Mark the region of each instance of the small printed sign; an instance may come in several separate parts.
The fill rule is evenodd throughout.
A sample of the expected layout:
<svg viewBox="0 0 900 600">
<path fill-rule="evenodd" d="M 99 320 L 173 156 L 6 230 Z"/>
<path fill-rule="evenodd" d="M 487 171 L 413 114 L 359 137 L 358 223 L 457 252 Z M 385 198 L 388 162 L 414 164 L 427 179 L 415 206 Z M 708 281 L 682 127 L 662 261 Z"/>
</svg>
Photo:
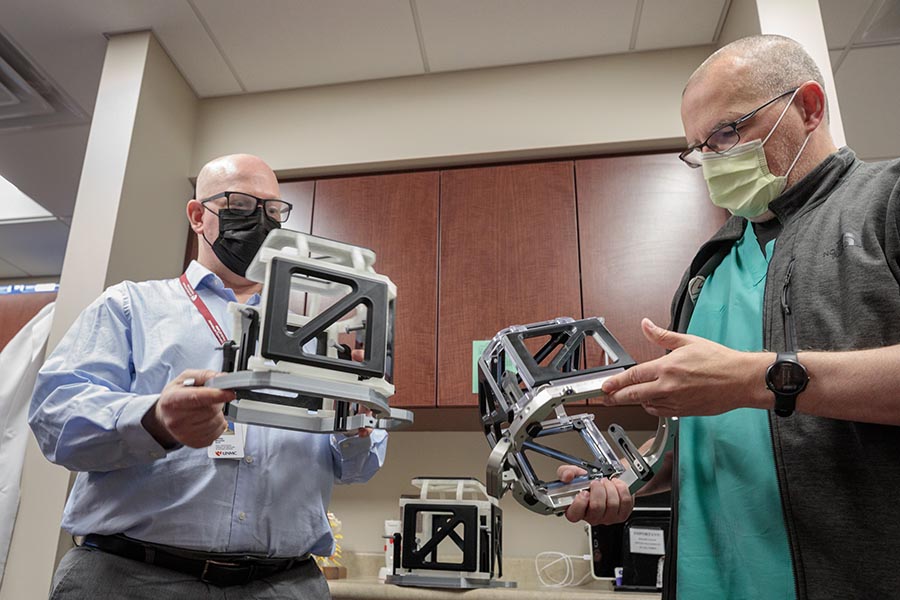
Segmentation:
<svg viewBox="0 0 900 600">
<path fill-rule="evenodd" d="M 633 527 L 629 529 L 629 547 L 631 553 L 640 554 L 656 555 L 660 556 L 665 554 L 664 531 L 659 528 L 645 528 Z"/>
</svg>

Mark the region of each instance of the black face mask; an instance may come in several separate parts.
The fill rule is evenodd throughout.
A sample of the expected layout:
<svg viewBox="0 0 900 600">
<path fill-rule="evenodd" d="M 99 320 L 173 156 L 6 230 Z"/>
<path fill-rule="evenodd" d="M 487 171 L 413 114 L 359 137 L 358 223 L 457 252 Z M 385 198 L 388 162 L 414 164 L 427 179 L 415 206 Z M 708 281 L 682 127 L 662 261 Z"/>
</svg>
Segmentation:
<svg viewBox="0 0 900 600">
<path fill-rule="evenodd" d="M 219 237 L 210 245 L 217 258 L 231 271 L 243 277 L 257 252 L 270 232 L 281 227 L 280 223 L 268 217 L 260 206 L 252 215 L 240 215 L 231 210 L 225 209 L 218 210 L 219 226 Z M 204 234 L 204 239 L 209 243 Z"/>
</svg>

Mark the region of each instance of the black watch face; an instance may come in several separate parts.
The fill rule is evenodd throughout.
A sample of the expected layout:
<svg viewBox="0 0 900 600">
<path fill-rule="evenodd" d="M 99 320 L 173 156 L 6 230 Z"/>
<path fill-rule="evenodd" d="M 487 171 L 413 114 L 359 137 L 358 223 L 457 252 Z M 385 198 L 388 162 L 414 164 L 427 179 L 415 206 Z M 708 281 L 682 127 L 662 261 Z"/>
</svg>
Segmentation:
<svg viewBox="0 0 900 600">
<path fill-rule="evenodd" d="M 783 394 L 789 394 L 801 391 L 804 387 L 807 381 L 807 375 L 805 369 L 799 364 L 791 362 L 783 361 L 773 364 L 770 369 L 769 376 L 772 388 Z"/>
</svg>

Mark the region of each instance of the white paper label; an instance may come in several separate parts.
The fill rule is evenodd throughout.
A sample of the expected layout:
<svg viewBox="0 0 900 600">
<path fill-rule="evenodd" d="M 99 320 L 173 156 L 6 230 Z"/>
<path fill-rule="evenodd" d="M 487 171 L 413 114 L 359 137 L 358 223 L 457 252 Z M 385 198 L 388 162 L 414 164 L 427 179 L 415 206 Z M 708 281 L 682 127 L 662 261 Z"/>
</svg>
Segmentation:
<svg viewBox="0 0 900 600">
<path fill-rule="evenodd" d="M 246 437 L 246 425 L 239 423 L 233 423 L 229 421 L 227 430 L 208 447 L 208 457 L 215 459 L 221 459 L 225 458 L 234 459 L 240 459 L 244 457 L 244 444 Z"/>
<path fill-rule="evenodd" d="M 657 528 L 639 528 L 633 527 L 629 529 L 629 542 L 630 552 L 636 554 L 665 555 L 664 530 Z"/>
</svg>

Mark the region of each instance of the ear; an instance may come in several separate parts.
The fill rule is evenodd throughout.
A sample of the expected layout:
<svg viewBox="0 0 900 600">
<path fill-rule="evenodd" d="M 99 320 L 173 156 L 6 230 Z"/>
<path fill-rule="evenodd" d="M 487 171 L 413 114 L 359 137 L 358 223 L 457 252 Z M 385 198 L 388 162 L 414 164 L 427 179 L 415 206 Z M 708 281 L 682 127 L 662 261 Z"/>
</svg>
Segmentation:
<svg viewBox="0 0 900 600">
<path fill-rule="evenodd" d="M 797 94 L 799 102 L 797 104 L 801 110 L 801 114 L 804 124 L 804 129 L 808 133 L 816 129 L 826 117 L 826 96 L 822 87 L 816 81 L 809 81 L 801 85 Z"/>
<path fill-rule="evenodd" d="M 187 216 L 189 220 L 191 229 L 198 234 L 202 231 L 203 226 L 202 219 L 205 209 L 201 203 L 196 199 L 192 199 L 187 203 L 186 210 Z"/>
</svg>

